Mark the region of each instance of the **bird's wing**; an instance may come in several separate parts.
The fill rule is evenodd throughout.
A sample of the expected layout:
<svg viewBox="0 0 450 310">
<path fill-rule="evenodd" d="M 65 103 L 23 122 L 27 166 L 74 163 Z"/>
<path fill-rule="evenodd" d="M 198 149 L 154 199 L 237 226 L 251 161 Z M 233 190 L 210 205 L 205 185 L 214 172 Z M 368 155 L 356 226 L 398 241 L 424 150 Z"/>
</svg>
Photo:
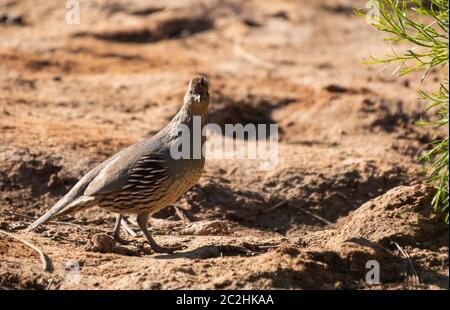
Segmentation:
<svg viewBox="0 0 450 310">
<path fill-rule="evenodd" d="M 95 201 L 96 197 L 100 194 L 120 190 L 132 178 L 135 170 L 133 167 L 138 163 L 149 157 L 145 154 L 156 154 L 155 149 L 165 150 L 151 141 L 145 141 L 134 145 L 133 145 L 119 152 L 94 168 L 89 172 L 62 198 L 48 211 L 42 216 L 30 225 L 26 230 L 28 231 L 33 229 L 53 218 L 59 215 L 75 211 L 87 203 Z"/>
<path fill-rule="evenodd" d="M 83 196 L 95 196 L 102 194 L 120 190 L 129 183 L 134 174 L 138 173 L 139 167 L 142 167 L 142 163 L 147 161 L 152 158 L 155 160 L 159 160 L 159 153 L 152 151 L 152 147 L 149 148 L 148 144 L 141 143 L 129 147 L 118 154 L 106 165 L 90 183 L 85 190 Z M 160 169 L 158 165 L 154 169 Z"/>
</svg>

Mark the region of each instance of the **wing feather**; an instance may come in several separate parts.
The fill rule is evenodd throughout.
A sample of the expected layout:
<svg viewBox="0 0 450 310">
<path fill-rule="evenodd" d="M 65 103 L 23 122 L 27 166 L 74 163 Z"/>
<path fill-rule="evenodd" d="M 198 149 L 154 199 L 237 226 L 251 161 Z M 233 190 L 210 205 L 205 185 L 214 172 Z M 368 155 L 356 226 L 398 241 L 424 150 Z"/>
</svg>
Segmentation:
<svg viewBox="0 0 450 310">
<path fill-rule="evenodd" d="M 128 186 L 133 178 L 139 177 L 139 175 L 147 175 L 151 174 L 151 168 L 148 166 L 154 166 L 154 168 L 161 169 L 161 162 L 165 159 L 162 159 L 160 152 L 152 152 L 155 148 L 155 146 L 142 143 L 133 145 L 117 154 L 98 174 L 87 187 L 84 193 L 85 196 L 95 196 L 107 193 L 121 190 Z"/>
</svg>

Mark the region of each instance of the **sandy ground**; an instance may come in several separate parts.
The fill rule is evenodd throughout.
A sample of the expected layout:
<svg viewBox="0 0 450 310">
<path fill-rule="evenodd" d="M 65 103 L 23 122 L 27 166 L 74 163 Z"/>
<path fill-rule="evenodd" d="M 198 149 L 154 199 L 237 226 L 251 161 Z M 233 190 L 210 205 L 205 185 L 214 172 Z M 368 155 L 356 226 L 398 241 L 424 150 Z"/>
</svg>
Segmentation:
<svg viewBox="0 0 450 310">
<path fill-rule="evenodd" d="M 0 234 L 0 288 L 57 289 L 230 289 L 292 289 L 448 289 L 448 226 L 429 209 L 433 189 L 425 186 L 423 168 L 416 162 L 421 150 L 431 138 L 427 130 L 412 125 L 425 104 L 417 101 L 417 89 L 434 90 L 446 71 L 433 71 L 422 85 L 418 73 L 399 79 L 391 74 L 395 67 L 378 73 L 380 67 L 361 64 L 371 54 L 382 56 L 392 49 L 362 18 L 352 15 L 353 8 L 364 7 L 364 1 L 133 1 L 81 1 L 81 25 L 66 25 L 64 4 L 60 1 L 4 0 L 0 6 L 0 94 L 0 228 L 32 242 L 46 252 L 55 265 L 52 272 L 43 271 L 38 257 L 31 249 Z M 180 106 L 187 81 L 198 72 L 210 79 L 213 100 L 209 116 L 214 123 L 277 123 L 280 129 L 279 164 L 273 171 L 260 171 L 255 160 L 209 160 L 199 183 L 175 204 L 154 215 L 149 222 L 156 239 L 163 245 L 184 245 L 185 249 L 169 256 L 153 253 L 139 233 L 134 244 L 119 247 L 110 237 L 115 215 L 93 208 L 26 234 L 19 231 L 53 205 L 88 170 L 123 147 L 151 136 L 169 121 Z M 381 270 L 380 285 L 368 285 L 365 280 L 368 260 L 378 260 Z"/>
</svg>

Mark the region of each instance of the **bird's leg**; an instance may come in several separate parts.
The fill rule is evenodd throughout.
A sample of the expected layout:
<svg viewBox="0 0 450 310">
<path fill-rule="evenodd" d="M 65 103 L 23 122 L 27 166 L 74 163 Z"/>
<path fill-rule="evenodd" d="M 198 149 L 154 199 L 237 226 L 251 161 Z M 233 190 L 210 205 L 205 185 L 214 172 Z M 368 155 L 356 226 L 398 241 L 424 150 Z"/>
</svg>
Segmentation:
<svg viewBox="0 0 450 310">
<path fill-rule="evenodd" d="M 123 245 L 127 245 L 131 243 L 132 241 L 122 239 L 120 236 L 120 231 L 121 225 L 122 215 L 118 214 L 116 217 L 115 225 L 113 233 L 113 237 L 115 241 Z"/>
<path fill-rule="evenodd" d="M 168 248 L 159 246 L 152 237 L 148 231 L 147 224 L 148 226 L 148 221 L 149 213 L 147 212 L 143 212 L 138 214 L 137 218 L 137 222 L 139 226 L 143 232 L 152 249 L 156 252 L 161 253 L 168 253 L 170 254 L 177 250 L 183 249 L 181 248 L 183 247 L 178 247 Z"/>
</svg>

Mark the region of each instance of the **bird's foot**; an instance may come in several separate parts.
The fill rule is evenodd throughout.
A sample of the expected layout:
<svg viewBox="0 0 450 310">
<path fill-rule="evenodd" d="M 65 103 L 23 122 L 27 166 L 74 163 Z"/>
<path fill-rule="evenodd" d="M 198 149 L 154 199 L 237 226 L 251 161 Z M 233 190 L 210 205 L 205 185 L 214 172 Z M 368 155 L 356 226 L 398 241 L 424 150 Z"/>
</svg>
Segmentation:
<svg viewBox="0 0 450 310">
<path fill-rule="evenodd" d="M 128 245 L 134 241 L 122 239 L 119 235 L 115 235 L 113 236 L 115 241 L 123 245 Z"/>
</svg>

